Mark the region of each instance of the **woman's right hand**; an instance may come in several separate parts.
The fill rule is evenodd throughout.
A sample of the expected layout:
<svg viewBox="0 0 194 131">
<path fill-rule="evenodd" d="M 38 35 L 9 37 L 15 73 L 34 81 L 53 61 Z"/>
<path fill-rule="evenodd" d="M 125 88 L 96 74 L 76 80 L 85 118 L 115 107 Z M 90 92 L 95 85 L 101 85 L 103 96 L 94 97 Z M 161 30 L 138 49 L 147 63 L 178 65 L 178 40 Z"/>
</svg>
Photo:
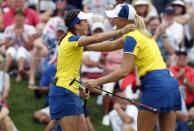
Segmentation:
<svg viewBox="0 0 194 131">
<path fill-rule="evenodd" d="M 128 24 L 128 25 L 120 29 L 120 33 L 123 34 L 124 34 L 135 29 L 136 27 L 136 25 L 134 24 Z"/>
</svg>

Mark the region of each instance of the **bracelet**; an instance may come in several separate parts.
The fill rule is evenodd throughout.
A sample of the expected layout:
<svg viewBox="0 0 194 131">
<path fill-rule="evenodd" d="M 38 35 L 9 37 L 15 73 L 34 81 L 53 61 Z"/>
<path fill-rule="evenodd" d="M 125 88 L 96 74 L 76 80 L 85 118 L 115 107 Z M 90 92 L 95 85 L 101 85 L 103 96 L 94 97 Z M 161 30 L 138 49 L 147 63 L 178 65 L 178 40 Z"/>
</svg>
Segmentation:
<svg viewBox="0 0 194 131">
<path fill-rule="evenodd" d="M 122 30 L 123 29 L 119 29 L 119 34 L 122 35 L 123 35 Z"/>
</svg>

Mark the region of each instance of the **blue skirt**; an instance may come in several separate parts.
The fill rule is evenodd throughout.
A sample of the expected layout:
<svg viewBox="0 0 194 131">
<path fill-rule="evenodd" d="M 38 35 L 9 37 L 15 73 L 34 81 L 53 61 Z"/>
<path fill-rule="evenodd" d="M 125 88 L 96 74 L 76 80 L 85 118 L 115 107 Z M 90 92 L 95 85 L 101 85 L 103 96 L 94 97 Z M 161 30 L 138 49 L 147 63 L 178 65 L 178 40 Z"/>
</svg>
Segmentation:
<svg viewBox="0 0 194 131">
<path fill-rule="evenodd" d="M 55 86 L 52 86 L 49 92 L 49 107 L 52 121 L 53 120 L 58 120 L 64 117 L 64 116 L 68 116 L 84 114 L 83 105 L 81 100 L 79 96 L 68 90 L 62 87 L 57 86 L 53 85 Z"/>
<path fill-rule="evenodd" d="M 179 90 L 178 82 L 175 78 L 171 76 L 169 71 L 166 69 L 162 69 L 164 70 L 157 70 L 149 72 L 142 77 L 140 78 L 142 86 L 141 87 L 142 93 L 141 98 L 141 102 L 144 104 L 157 109 L 159 113 L 160 112 L 167 112 L 181 110 L 181 98 Z"/>
</svg>

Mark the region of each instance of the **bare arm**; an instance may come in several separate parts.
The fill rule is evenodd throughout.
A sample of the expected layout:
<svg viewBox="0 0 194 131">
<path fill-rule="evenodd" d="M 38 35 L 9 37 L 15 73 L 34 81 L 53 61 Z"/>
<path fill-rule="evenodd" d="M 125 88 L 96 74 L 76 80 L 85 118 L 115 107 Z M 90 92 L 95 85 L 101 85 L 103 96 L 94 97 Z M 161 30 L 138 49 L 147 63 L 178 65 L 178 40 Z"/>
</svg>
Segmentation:
<svg viewBox="0 0 194 131">
<path fill-rule="evenodd" d="M 8 78 L 5 73 L 5 80 L 3 94 L 2 99 L 5 100 L 6 100 L 9 94 L 10 86 L 10 82 L 11 84 L 10 79 L 9 75 Z"/>
<path fill-rule="evenodd" d="M 30 35 L 32 36 L 29 36 L 26 38 L 22 36 L 25 43 L 24 45 L 26 49 L 27 48 L 29 50 L 31 50 L 33 47 L 33 43 L 35 39 L 35 35 Z"/>
<path fill-rule="evenodd" d="M 170 40 L 169 42 L 168 38 L 163 38 L 163 43 L 164 47 L 170 55 L 171 55 L 175 54 L 175 50 L 170 44 Z"/>
<path fill-rule="evenodd" d="M 124 27 L 121 29 L 108 32 L 105 32 L 97 34 L 92 36 L 84 37 L 83 38 L 79 40 L 78 45 L 78 46 L 82 46 L 87 45 L 98 43 L 103 41 L 108 40 L 116 36 L 119 36 L 124 34 L 134 29 L 135 27 L 135 25 L 133 24 L 129 24 L 131 25 L 128 25 Z"/>
<path fill-rule="evenodd" d="M 135 59 L 134 55 L 128 54 L 124 54 L 123 60 L 121 65 L 120 68 L 111 73 L 107 75 L 102 77 L 95 80 L 90 80 L 84 83 L 84 87 L 85 86 L 89 88 L 93 88 L 98 86 L 99 85 L 112 82 L 117 81 L 125 77 L 129 74 L 129 72 L 133 70 L 134 66 L 134 57 Z"/>
<path fill-rule="evenodd" d="M 4 45 L 5 43 L 5 47 L 6 49 L 14 45 L 14 41 L 10 39 L 6 38 L 5 41 Z"/>
<path fill-rule="evenodd" d="M 190 19 L 189 15 L 180 15 L 182 16 L 177 16 L 174 18 L 176 22 L 177 22 L 184 25 L 184 24 L 188 23 Z"/>
<path fill-rule="evenodd" d="M 180 120 L 184 122 L 188 122 L 189 114 L 187 112 L 181 111 L 177 111 L 176 113 L 176 117 L 179 121 Z"/>
<path fill-rule="evenodd" d="M 120 49 L 123 47 L 123 43 L 124 43 L 122 36 L 121 38 L 119 38 L 113 41 L 107 41 L 100 43 L 99 43 L 92 45 L 87 46 L 86 49 L 88 51 L 112 51 Z"/>
</svg>

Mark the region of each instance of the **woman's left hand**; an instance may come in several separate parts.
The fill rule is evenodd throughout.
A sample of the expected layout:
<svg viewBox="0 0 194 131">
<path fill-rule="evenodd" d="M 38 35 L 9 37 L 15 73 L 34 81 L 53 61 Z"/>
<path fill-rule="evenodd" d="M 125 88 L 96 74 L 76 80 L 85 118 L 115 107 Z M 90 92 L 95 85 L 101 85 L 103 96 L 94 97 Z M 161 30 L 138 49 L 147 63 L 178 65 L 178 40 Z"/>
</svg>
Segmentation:
<svg viewBox="0 0 194 131">
<path fill-rule="evenodd" d="M 79 88 L 79 94 L 81 98 L 86 100 L 89 99 L 90 95 L 89 91 L 85 91 L 88 89 Z"/>
<path fill-rule="evenodd" d="M 135 29 L 136 27 L 136 25 L 134 24 L 128 24 L 128 25 L 120 29 L 121 33 L 124 34 Z"/>
</svg>

